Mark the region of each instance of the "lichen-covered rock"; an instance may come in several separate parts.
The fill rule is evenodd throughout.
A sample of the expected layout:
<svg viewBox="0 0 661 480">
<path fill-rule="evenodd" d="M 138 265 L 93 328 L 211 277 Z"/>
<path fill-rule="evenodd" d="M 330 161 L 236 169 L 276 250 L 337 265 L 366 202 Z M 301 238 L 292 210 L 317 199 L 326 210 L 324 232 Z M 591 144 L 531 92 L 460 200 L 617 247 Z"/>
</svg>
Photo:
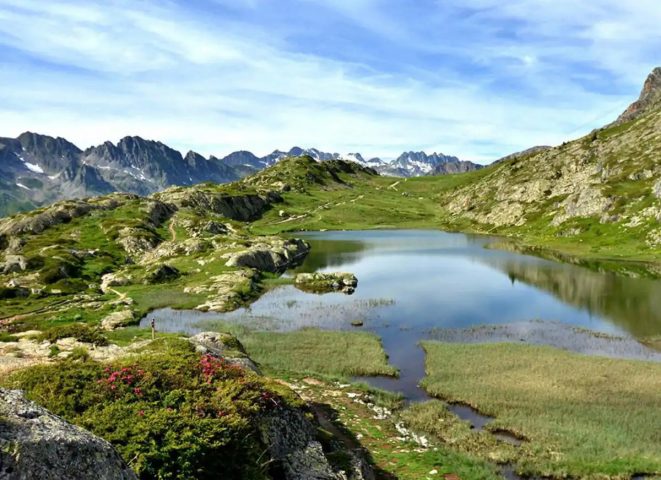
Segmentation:
<svg viewBox="0 0 661 480">
<path fill-rule="evenodd" d="M 122 311 L 114 312 L 108 315 L 102 319 L 101 324 L 102 328 L 109 331 L 114 330 L 121 327 L 127 326 L 135 322 L 135 318 L 133 312 L 127 309 Z"/>
<path fill-rule="evenodd" d="M 27 261 L 25 257 L 21 255 L 5 254 L 5 263 L 0 263 L 0 271 L 5 274 L 19 272 L 27 270 Z"/>
<path fill-rule="evenodd" d="M 109 273 L 102 276 L 100 288 L 102 292 L 106 293 L 110 287 L 117 286 L 123 286 L 131 284 L 131 276 L 127 275 L 123 275 L 119 273 Z"/>
<path fill-rule="evenodd" d="M 282 201 L 282 197 L 275 192 L 267 192 L 263 194 L 251 193 L 237 194 L 217 193 L 198 190 L 193 187 L 189 189 L 176 188 L 167 190 L 156 195 L 160 199 L 182 208 L 190 208 L 200 211 L 219 214 L 227 218 L 240 221 L 252 221 L 260 217 L 273 203 Z"/>
<path fill-rule="evenodd" d="M 117 241 L 131 257 L 137 258 L 156 247 L 160 242 L 159 237 L 146 229 L 131 227 L 124 227 L 119 232 L 119 237 Z"/>
<path fill-rule="evenodd" d="M 228 333 L 210 332 L 202 332 L 189 339 L 199 353 L 211 355 L 218 358 L 223 358 L 230 364 L 239 366 L 242 368 L 251 370 L 258 374 L 262 374 L 257 366 L 248 356 L 243 346 L 236 337 Z"/>
<path fill-rule="evenodd" d="M 357 286 L 358 281 L 355 275 L 351 273 L 342 272 L 330 273 L 323 273 L 317 272 L 315 273 L 301 273 L 296 275 L 295 280 L 295 286 L 302 290 L 320 293 L 339 291 L 349 294 L 352 294 Z"/>
<path fill-rule="evenodd" d="M 110 444 L 79 427 L 72 425 L 25 398 L 21 391 L 0 389 L 0 478 L 7 480 L 135 480 L 138 479 Z"/>
<path fill-rule="evenodd" d="M 254 291 L 256 272 L 252 270 L 247 269 L 243 270 L 223 273 L 209 278 L 208 282 L 204 284 L 192 287 L 185 287 L 183 292 L 194 294 L 207 294 L 207 300 L 203 303 L 195 307 L 195 310 L 223 312 L 231 310 L 237 307 L 242 301 L 244 295 Z"/>
<path fill-rule="evenodd" d="M 270 272 L 281 272 L 301 262 L 308 253 L 310 248 L 308 243 L 300 239 L 291 239 L 287 240 L 274 240 L 270 243 L 262 243 L 254 245 L 248 249 L 231 255 L 226 263 L 227 266 L 236 267 L 247 267 Z"/>
</svg>

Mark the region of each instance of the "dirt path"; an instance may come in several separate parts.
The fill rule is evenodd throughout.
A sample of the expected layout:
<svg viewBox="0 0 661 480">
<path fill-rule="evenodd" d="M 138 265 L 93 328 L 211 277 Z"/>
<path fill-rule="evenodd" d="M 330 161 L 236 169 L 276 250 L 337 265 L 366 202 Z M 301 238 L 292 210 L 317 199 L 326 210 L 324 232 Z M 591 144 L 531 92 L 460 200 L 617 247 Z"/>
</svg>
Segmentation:
<svg viewBox="0 0 661 480">
<path fill-rule="evenodd" d="M 127 296 L 126 293 L 119 292 L 118 290 L 111 288 L 107 288 L 107 291 L 109 291 L 119 296 L 120 300 L 122 300 L 126 299 Z"/>
<path fill-rule="evenodd" d="M 176 241 L 176 232 L 174 224 L 174 220 L 175 219 L 171 220 L 168 226 L 168 231 L 170 232 L 171 236 L 171 241 L 174 242 Z"/>
<path fill-rule="evenodd" d="M 401 181 L 397 181 L 392 184 L 388 186 L 388 189 L 394 189 L 392 190 L 398 191 L 396 187 L 401 183 Z"/>
</svg>

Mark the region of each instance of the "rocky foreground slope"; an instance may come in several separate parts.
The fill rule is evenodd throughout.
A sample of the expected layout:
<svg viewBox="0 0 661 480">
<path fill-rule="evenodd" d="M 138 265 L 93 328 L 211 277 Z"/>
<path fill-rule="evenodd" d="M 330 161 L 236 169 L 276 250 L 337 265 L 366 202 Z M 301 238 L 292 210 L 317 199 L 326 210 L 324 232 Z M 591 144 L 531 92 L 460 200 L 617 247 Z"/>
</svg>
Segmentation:
<svg viewBox="0 0 661 480">
<path fill-rule="evenodd" d="M 298 480 L 370 480 L 374 475 L 361 450 L 351 448 L 335 438 L 320 439 L 315 417 L 307 412 L 301 399 L 287 387 L 263 378 L 236 338 L 226 334 L 206 332 L 187 339 L 173 339 L 167 342 L 146 342 L 142 350 L 127 352 L 118 360 L 101 364 L 88 359 L 74 360 L 21 372 L 3 381 L 28 389 L 29 395 L 40 399 L 71 421 L 83 425 L 114 443 L 121 456 L 108 441 L 66 421 L 27 399 L 21 391 L 0 388 L 0 478 L 8 480 L 126 480 L 156 478 L 188 479 L 239 478 Z M 44 377 L 66 391 L 56 392 L 44 385 Z"/>
</svg>

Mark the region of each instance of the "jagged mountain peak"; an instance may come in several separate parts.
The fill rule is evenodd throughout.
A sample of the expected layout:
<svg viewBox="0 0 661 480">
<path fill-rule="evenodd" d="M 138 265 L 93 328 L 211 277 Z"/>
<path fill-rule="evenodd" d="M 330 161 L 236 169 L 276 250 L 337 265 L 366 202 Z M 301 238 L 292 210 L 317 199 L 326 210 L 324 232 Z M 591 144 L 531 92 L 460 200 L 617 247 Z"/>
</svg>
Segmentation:
<svg viewBox="0 0 661 480">
<path fill-rule="evenodd" d="M 628 107 L 617 119 L 615 123 L 621 123 L 630 121 L 655 108 L 661 108 L 661 67 L 655 67 L 645 80 L 639 98 Z"/>
<path fill-rule="evenodd" d="M 60 155 L 69 154 L 73 152 L 80 153 L 81 151 L 76 145 L 61 137 L 55 137 L 27 131 L 18 136 L 16 139 L 21 145 L 24 150 L 33 151 L 38 151 L 50 154 Z"/>
</svg>

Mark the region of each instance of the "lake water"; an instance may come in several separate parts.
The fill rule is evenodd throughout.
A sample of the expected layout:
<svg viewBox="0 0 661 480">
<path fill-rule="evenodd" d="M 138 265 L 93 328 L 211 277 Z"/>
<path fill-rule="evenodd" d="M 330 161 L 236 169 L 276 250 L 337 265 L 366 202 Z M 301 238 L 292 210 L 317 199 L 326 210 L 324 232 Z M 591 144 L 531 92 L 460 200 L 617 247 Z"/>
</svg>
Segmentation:
<svg viewBox="0 0 661 480">
<path fill-rule="evenodd" d="M 353 329 L 351 321 L 361 320 L 363 329 L 379 334 L 392 364 L 400 369 L 399 379 L 368 378 L 369 383 L 384 388 L 401 391 L 411 400 L 424 398 L 425 394 L 416 386 L 424 374 L 424 353 L 417 343 L 423 338 L 437 338 L 446 341 L 520 341 L 553 345 L 586 353 L 661 361 L 661 355 L 639 344 L 636 339 L 661 334 L 661 281 L 629 278 L 487 247 L 496 240 L 488 237 L 430 231 L 346 231 L 297 234 L 311 243 L 311 254 L 295 272 L 352 272 L 359 278 L 358 288 L 352 296 L 339 293 L 319 295 L 302 292 L 292 286 L 277 287 L 267 293 L 249 307 L 225 314 L 164 310 L 154 311 L 142 320 L 144 325 L 155 317 L 159 330 L 192 333 L 204 330 L 205 322 L 216 319 L 241 323 L 256 329 L 286 331 L 309 326 L 330 329 Z M 623 338 L 617 339 L 576 331 L 575 326 Z M 468 331 L 457 330 L 484 325 L 497 326 Z"/>
</svg>

